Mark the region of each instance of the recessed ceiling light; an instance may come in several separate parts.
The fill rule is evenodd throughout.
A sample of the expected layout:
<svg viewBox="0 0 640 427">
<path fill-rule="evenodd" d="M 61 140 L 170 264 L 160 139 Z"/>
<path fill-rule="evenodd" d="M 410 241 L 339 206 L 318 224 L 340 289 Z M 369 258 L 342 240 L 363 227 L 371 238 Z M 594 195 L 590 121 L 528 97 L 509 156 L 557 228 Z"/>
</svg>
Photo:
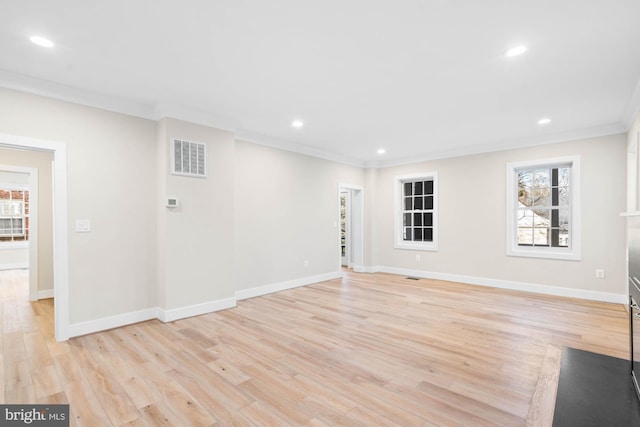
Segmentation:
<svg viewBox="0 0 640 427">
<path fill-rule="evenodd" d="M 301 120 L 294 120 L 291 125 L 292 127 L 297 128 L 301 128 L 305 125 L 304 124 Z"/>
<path fill-rule="evenodd" d="M 377 154 L 382 155 L 386 153 L 386 150 L 383 148 L 381 148 L 377 150 Z"/>
<path fill-rule="evenodd" d="M 549 124 L 551 121 L 551 119 L 547 117 L 546 117 L 539 119 L 537 123 L 539 124 L 537 125 L 543 126 Z"/>
<path fill-rule="evenodd" d="M 509 57 L 513 57 L 521 55 L 527 51 L 527 47 L 523 45 L 521 45 L 512 48 L 506 51 L 505 56 Z"/>
<path fill-rule="evenodd" d="M 32 36 L 31 38 L 30 36 L 30 41 L 35 44 L 40 46 L 50 48 L 54 46 L 54 43 L 50 40 L 46 38 L 38 36 Z"/>
</svg>

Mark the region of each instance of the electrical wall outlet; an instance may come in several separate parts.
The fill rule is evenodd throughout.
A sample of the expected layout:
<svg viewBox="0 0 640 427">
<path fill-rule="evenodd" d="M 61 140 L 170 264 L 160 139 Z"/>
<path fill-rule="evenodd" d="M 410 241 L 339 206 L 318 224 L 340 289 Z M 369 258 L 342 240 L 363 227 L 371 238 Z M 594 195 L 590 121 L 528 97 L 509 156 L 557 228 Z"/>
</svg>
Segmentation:
<svg viewBox="0 0 640 427">
<path fill-rule="evenodd" d="M 603 269 L 596 269 L 595 274 L 596 278 L 600 279 L 604 279 L 605 277 L 605 270 Z"/>
</svg>

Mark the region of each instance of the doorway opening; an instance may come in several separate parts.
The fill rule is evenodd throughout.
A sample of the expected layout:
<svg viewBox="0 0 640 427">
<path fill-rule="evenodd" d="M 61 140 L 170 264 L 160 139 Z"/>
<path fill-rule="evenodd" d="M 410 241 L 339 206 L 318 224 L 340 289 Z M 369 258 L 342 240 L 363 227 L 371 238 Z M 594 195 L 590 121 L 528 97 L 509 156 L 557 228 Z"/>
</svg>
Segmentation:
<svg viewBox="0 0 640 427">
<path fill-rule="evenodd" d="M 344 184 L 340 184 L 338 188 L 339 224 L 339 267 L 353 268 L 356 272 L 364 266 L 364 189 L 360 186 Z"/>
<path fill-rule="evenodd" d="M 343 267 L 352 268 L 351 261 L 352 256 L 351 251 L 351 191 L 342 190 L 340 193 L 340 263 Z"/>
<path fill-rule="evenodd" d="M 52 202 L 53 232 L 53 295 L 55 300 L 54 307 L 54 324 L 55 337 L 57 341 L 66 341 L 69 337 L 69 311 L 68 280 L 69 276 L 68 265 L 68 235 L 67 212 L 67 183 L 66 144 L 58 142 L 5 134 L 0 134 L 0 147 L 32 151 L 44 151 L 52 153 L 53 157 L 52 166 L 52 189 L 53 198 Z"/>
<path fill-rule="evenodd" d="M 47 296 L 39 293 L 39 265 L 38 250 L 39 246 L 38 189 L 38 168 L 9 165 L 0 165 L 0 271 L 16 269 L 28 270 L 28 300 L 34 301 Z"/>
<path fill-rule="evenodd" d="M 340 193 L 340 229 L 341 247 L 340 251 L 341 255 L 341 266 L 349 268 L 352 268 L 352 243 L 351 245 L 352 238 L 351 233 L 352 229 L 351 220 L 352 222 L 351 207 L 351 192 L 347 190 L 342 190 Z"/>
</svg>

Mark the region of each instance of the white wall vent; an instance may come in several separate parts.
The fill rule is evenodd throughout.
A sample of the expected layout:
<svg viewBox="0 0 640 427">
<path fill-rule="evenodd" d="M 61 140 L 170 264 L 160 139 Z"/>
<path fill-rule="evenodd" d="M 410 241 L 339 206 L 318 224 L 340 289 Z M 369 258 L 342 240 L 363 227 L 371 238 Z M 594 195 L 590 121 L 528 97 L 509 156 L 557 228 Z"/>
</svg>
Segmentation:
<svg viewBox="0 0 640 427">
<path fill-rule="evenodd" d="M 206 178 L 206 145 L 201 143 L 196 143 L 178 139 L 173 139 L 171 148 L 172 156 L 172 174 L 177 175 Z"/>
</svg>

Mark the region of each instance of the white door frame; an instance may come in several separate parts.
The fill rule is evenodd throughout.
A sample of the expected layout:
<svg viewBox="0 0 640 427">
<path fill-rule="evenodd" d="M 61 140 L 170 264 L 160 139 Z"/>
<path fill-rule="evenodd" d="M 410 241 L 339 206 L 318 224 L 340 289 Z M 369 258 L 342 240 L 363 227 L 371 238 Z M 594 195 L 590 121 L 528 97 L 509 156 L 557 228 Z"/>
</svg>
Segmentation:
<svg viewBox="0 0 640 427">
<path fill-rule="evenodd" d="M 352 241 L 352 223 L 351 200 L 351 190 L 346 190 L 342 189 L 340 192 L 340 203 L 342 206 L 342 197 L 346 198 L 345 199 L 345 255 L 341 259 L 341 265 L 349 268 L 353 268 Z"/>
<path fill-rule="evenodd" d="M 68 255 L 68 209 L 67 186 L 67 163 L 66 144 L 61 142 L 38 139 L 5 134 L 0 134 L 0 147 L 53 152 L 52 172 L 53 178 L 53 254 L 54 276 L 54 309 L 55 337 L 57 341 L 66 341 L 69 337 L 69 278 Z"/>
<path fill-rule="evenodd" d="M 350 213 L 351 221 L 350 244 L 348 250 L 350 254 L 348 257 L 349 267 L 353 267 L 355 271 L 361 270 L 364 266 L 364 188 L 358 185 L 344 184 L 339 184 L 337 193 L 338 209 L 338 224 L 340 224 L 340 193 L 347 191 L 350 193 Z M 342 264 L 342 257 L 338 249 L 338 267 L 341 268 Z M 338 248 L 341 248 L 341 242 L 340 227 L 338 227 Z"/>
<path fill-rule="evenodd" d="M 0 165 L 0 171 L 28 174 L 29 208 L 29 229 L 28 252 L 29 288 L 29 301 L 38 301 L 38 240 L 39 236 L 38 231 L 38 169 L 36 168 L 8 165 Z"/>
</svg>

